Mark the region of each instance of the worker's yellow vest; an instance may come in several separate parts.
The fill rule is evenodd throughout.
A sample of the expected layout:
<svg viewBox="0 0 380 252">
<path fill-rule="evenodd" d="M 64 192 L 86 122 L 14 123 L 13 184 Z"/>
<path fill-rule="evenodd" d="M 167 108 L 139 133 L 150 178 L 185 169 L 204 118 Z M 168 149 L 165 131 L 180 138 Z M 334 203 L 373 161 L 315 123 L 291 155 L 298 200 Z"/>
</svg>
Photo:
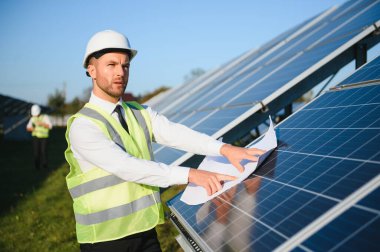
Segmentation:
<svg viewBox="0 0 380 252">
<path fill-rule="evenodd" d="M 92 104 L 87 103 L 79 112 L 71 117 L 68 121 L 66 136 L 68 147 L 64 154 L 70 166 L 70 171 L 66 178 L 67 185 L 73 200 L 73 206 L 76 222 L 76 230 L 78 243 L 93 243 L 118 239 L 130 235 L 152 229 L 158 224 L 163 223 L 163 210 L 158 187 L 150 186 L 126 181 L 98 167 L 93 167 L 89 172 L 82 172 L 72 152 L 68 135 L 72 122 L 79 117 L 86 117 L 95 123 L 107 137 L 111 139 L 125 151 L 131 155 L 141 159 L 152 160 L 151 142 L 152 138 L 152 130 L 149 116 L 143 107 L 136 102 L 122 104 L 128 124 L 129 134 L 124 130 L 119 122 L 102 109 Z"/>
<path fill-rule="evenodd" d="M 49 136 L 49 129 L 44 127 L 37 124 L 39 122 L 43 122 L 44 115 L 41 115 L 37 116 L 33 116 L 31 120 L 32 120 L 33 128 L 32 135 L 33 137 L 42 138 L 48 138 Z"/>
</svg>

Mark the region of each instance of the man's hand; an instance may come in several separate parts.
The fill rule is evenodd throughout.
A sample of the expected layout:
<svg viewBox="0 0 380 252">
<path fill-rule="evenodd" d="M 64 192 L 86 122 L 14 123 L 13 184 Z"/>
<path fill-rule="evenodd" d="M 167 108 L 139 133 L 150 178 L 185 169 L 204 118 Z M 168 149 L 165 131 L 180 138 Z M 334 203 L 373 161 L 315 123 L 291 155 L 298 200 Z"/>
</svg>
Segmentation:
<svg viewBox="0 0 380 252">
<path fill-rule="evenodd" d="M 49 128 L 49 125 L 47 123 L 43 122 L 37 122 L 35 123 L 39 126 L 41 126 L 45 128 Z"/>
<path fill-rule="evenodd" d="M 225 144 L 220 148 L 220 153 L 229 160 L 231 164 L 237 168 L 239 172 L 243 172 L 244 171 L 244 167 L 242 166 L 240 162 L 245 159 L 250 160 L 255 162 L 257 161 L 259 156 L 266 152 L 265 151 L 258 149 L 254 148 L 246 149 L 248 148 L 236 147 L 229 144 Z"/>
<path fill-rule="evenodd" d="M 237 179 L 236 178 L 236 177 L 228 175 L 210 172 L 208 171 L 194 169 L 190 169 L 188 179 L 188 181 L 202 187 L 206 189 L 207 193 L 209 196 L 213 194 L 222 189 L 222 181 L 231 180 Z"/>
</svg>

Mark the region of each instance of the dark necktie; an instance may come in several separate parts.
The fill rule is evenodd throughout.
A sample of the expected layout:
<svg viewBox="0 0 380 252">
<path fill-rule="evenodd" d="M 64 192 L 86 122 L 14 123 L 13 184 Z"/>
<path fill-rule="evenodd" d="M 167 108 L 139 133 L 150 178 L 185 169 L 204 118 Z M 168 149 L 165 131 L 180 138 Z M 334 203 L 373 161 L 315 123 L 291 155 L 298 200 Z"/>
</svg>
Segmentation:
<svg viewBox="0 0 380 252">
<path fill-rule="evenodd" d="M 123 110 L 121 105 L 117 105 L 115 109 L 113 110 L 117 113 L 119 121 L 124 129 L 129 133 L 128 127 L 126 122 L 123 116 L 122 117 Z"/>
</svg>

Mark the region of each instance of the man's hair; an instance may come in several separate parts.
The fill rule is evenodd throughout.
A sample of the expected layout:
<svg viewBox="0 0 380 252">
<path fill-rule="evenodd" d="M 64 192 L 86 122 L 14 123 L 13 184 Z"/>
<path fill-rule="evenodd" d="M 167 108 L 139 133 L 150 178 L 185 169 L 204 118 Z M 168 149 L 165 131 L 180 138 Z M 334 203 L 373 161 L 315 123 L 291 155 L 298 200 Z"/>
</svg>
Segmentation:
<svg viewBox="0 0 380 252">
<path fill-rule="evenodd" d="M 107 53 L 114 52 L 123 52 L 127 54 L 130 60 L 132 55 L 131 52 L 129 50 L 117 48 L 108 48 L 106 49 L 105 49 L 95 52 L 91 54 L 87 57 L 86 66 L 88 66 L 92 58 L 98 59 L 103 55 Z M 90 76 L 87 70 L 86 69 L 86 74 L 89 78 Z"/>
<path fill-rule="evenodd" d="M 127 54 L 130 60 L 132 55 L 130 51 L 125 49 L 115 48 L 107 48 L 93 53 L 88 56 L 86 64 L 88 66 L 89 63 L 91 58 L 93 57 L 97 59 L 98 59 L 102 56 L 107 53 L 114 52 L 122 52 L 127 53 Z"/>
</svg>

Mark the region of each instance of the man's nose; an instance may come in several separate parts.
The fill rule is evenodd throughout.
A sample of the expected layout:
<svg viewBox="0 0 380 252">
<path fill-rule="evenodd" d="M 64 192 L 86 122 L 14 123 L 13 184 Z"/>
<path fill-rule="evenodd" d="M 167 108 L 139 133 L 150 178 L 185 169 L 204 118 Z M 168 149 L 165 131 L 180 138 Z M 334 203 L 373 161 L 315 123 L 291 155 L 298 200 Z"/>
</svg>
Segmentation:
<svg viewBox="0 0 380 252">
<path fill-rule="evenodd" d="M 119 76 L 123 77 L 125 74 L 125 73 L 124 69 L 122 65 L 117 65 L 116 70 L 116 74 Z"/>
</svg>

